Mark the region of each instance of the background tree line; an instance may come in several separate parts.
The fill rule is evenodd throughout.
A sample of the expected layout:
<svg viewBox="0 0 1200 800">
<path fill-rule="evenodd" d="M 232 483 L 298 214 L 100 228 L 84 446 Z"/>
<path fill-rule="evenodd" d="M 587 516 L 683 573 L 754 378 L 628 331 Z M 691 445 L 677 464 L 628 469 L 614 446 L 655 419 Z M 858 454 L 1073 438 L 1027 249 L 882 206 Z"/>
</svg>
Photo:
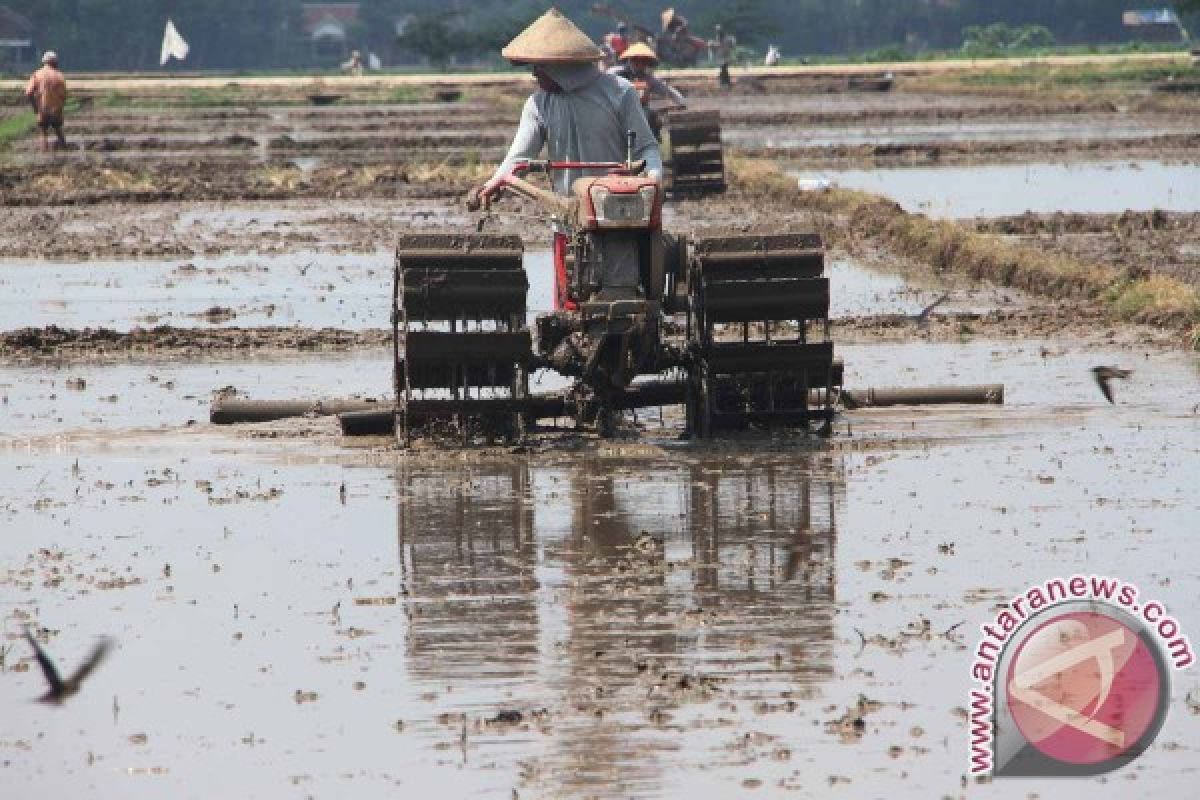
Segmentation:
<svg viewBox="0 0 1200 800">
<path fill-rule="evenodd" d="M 792 57 L 864 53 L 881 49 L 904 53 L 961 48 L 967 28 L 982 30 L 1000 23 L 1015 32 L 1041 25 L 1056 44 L 1118 43 L 1131 37 L 1120 21 L 1125 8 L 1166 4 L 1125 0 L 920 0 L 673 0 L 673 6 L 691 20 L 694 32 L 706 36 L 719 21 L 744 44 L 762 50 L 770 42 Z M 156 68 L 165 19 L 170 15 L 191 46 L 188 69 L 273 69 L 330 65 L 328 55 L 314 52 L 300 25 L 302 0 L 0 0 L 2 4 L 33 20 L 36 47 L 59 49 L 65 66 L 74 70 L 132 70 Z M 352 30 L 350 46 L 379 53 L 387 63 L 418 53 L 436 64 L 494 58 L 499 46 L 553 3 L 542 0 L 360 0 L 360 23 Z M 612 27 L 612 20 L 591 13 L 592 0 L 559 0 L 555 4 L 596 37 Z M 665 0 L 611 0 L 610 4 L 647 27 L 656 28 Z M 1174 5 L 1191 14 L 1185 20 L 1200 29 L 1200 0 L 1182 0 Z M 396 20 L 408 19 L 404 38 L 397 42 Z M 1045 34 L 1034 33 L 1035 43 L 1045 43 Z"/>
</svg>

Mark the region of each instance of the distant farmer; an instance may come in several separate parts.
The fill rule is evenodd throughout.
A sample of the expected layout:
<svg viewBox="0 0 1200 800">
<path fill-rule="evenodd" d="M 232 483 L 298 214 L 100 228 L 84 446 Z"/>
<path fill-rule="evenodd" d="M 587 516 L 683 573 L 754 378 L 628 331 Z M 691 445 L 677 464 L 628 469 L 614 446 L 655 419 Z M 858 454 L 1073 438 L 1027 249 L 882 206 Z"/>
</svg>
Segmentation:
<svg viewBox="0 0 1200 800">
<path fill-rule="evenodd" d="M 733 59 L 736 48 L 736 38 L 724 33 L 721 25 L 717 23 L 714 27 L 714 39 L 708 42 L 710 57 L 716 60 L 720 65 L 718 80 L 720 86 L 727 88 L 733 85 L 729 70 L 730 63 Z"/>
<path fill-rule="evenodd" d="M 668 63 L 680 66 L 693 66 L 698 56 L 705 48 L 707 42 L 691 35 L 688 20 L 672 8 L 668 8 L 661 14 L 662 31 L 657 38 L 657 46 L 656 50 L 660 57 Z"/>
<path fill-rule="evenodd" d="M 65 103 L 67 98 L 67 89 L 65 77 L 58 67 L 58 57 L 54 51 L 47 51 L 42 58 L 43 66 L 32 74 L 25 92 L 37 117 L 37 125 L 41 132 L 43 152 L 49 150 L 49 131 L 53 129 L 57 138 L 56 147 L 65 149 L 67 145 L 63 132 Z"/>
<path fill-rule="evenodd" d="M 605 61 L 611 64 L 616 64 L 621 58 L 623 53 L 629 46 L 628 27 L 626 23 L 620 22 L 616 27 L 616 31 L 605 34 L 602 47 L 605 51 Z"/>
<path fill-rule="evenodd" d="M 674 8 L 668 8 L 663 11 L 661 15 L 661 23 L 663 32 L 669 34 L 675 34 L 681 31 L 687 32 L 688 24 L 686 18 L 682 15 L 677 13 Z"/>
<path fill-rule="evenodd" d="M 539 88 L 526 100 L 517 132 L 506 157 L 492 178 L 479 191 L 479 199 L 489 201 L 501 191 L 504 177 L 520 159 L 534 159 L 546 145 L 550 161 L 624 162 L 626 155 L 626 131 L 632 131 L 635 137 L 634 160 L 645 160 L 647 173 L 660 178 L 663 165 L 658 145 L 643 112 L 638 94 L 630 82 L 600 70 L 597 64 L 604 52 L 558 10 L 552 8 L 502 49 L 502 56 L 515 65 L 530 65 Z M 569 195 L 573 181 L 591 172 L 573 168 L 552 173 L 553 188 L 561 195 Z"/>
<path fill-rule="evenodd" d="M 364 63 L 360 50 L 352 50 L 349 60 L 341 64 L 342 71 L 347 73 L 356 77 L 361 77 L 364 73 Z"/>
<path fill-rule="evenodd" d="M 643 105 L 650 96 L 658 96 L 667 99 L 680 108 L 685 107 L 684 95 L 653 74 L 659 60 L 654 50 L 645 43 L 636 43 L 628 47 L 622 55 L 622 65 L 610 69 L 609 73 L 624 78 L 632 83 L 640 90 L 644 84 L 646 95 L 643 99 Z"/>
</svg>

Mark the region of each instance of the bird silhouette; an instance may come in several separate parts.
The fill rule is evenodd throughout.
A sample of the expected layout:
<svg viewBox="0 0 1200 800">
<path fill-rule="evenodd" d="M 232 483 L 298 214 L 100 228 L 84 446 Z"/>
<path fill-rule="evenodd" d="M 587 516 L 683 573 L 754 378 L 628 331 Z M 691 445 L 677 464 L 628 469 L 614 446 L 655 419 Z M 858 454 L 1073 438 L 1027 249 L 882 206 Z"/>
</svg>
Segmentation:
<svg viewBox="0 0 1200 800">
<path fill-rule="evenodd" d="M 82 682 L 98 665 L 103 660 L 113 645 L 113 640 L 105 637 L 98 642 L 88 657 L 66 681 L 61 677 L 55 665 L 26 627 L 23 635 L 34 651 L 36 659 L 49 686 L 48 692 L 38 698 L 38 702 L 55 705 L 60 705 L 80 690 Z"/>
<path fill-rule="evenodd" d="M 914 318 L 918 327 L 924 328 L 928 326 L 933 311 L 950 297 L 949 293 L 944 293 L 932 303 L 921 310 Z"/>
<path fill-rule="evenodd" d="M 1111 383 L 1112 379 L 1120 379 L 1125 380 L 1129 379 L 1132 374 L 1132 370 L 1125 369 L 1109 366 L 1098 366 L 1092 368 L 1093 377 L 1104 396 L 1112 404 L 1116 404 L 1112 390 Z"/>
</svg>

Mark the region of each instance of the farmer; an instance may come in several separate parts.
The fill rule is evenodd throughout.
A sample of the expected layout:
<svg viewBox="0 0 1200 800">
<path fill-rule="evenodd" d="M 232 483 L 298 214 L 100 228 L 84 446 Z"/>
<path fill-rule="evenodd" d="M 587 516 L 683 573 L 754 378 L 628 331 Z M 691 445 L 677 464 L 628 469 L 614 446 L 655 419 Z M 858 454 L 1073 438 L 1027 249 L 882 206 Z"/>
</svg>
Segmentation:
<svg viewBox="0 0 1200 800">
<path fill-rule="evenodd" d="M 653 74 L 659 60 L 654 50 L 645 43 L 637 43 L 628 47 L 622 55 L 623 64 L 609 70 L 609 73 L 624 78 L 634 84 L 645 84 L 647 93 L 652 96 L 656 95 L 666 98 L 681 108 L 686 107 L 684 95 Z"/>
<path fill-rule="evenodd" d="M 356 77 L 361 77 L 364 73 L 364 63 L 360 50 L 352 50 L 351 54 L 349 59 L 340 65 L 342 71 Z"/>
<path fill-rule="evenodd" d="M 658 144 L 648 125 L 637 91 L 627 80 L 601 71 L 597 64 L 604 52 L 558 10 L 553 8 L 529 26 L 502 50 L 502 55 L 515 65 L 530 65 L 539 87 L 526 101 L 518 128 L 506 157 L 492 178 L 480 189 L 479 198 L 487 202 L 501 191 L 504 177 L 520 159 L 534 159 L 545 144 L 551 161 L 623 162 L 626 157 L 626 131 L 635 134 L 634 160 L 645 160 L 648 175 L 661 177 L 662 162 Z M 551 175 L 554 190 L 565 197 L 575 179 L 595 172 L 573 169 L 556 171 Z"/>
<path fill-rule="evenodd" d="M 714 39 L 708 42 L 710 57 L 716 60 L 720 66 L 718 77 L 718 82 L 721 87 L 728 88 L 732 86 L 732 80 L 729 69 L 736 50 L 736 38 L 724 33 L 721 25 L 717 23 L 714 27 Z"/>
<path fill-rule="evenodd" d="M 505 177 L 521 159 L 534 159 L 546 145 L 550 161 L 567 161 L 621 163 L 627 159 L 627 132 L 634 134 L 632 160 L 645 162 L 646 175 L 660 180 L 663 163 L 658 144 L 645 115 L 637 91 L 629 81 L 602 71 L 597 64 L 604 52 L 558 10 L 552 8 L 502 49 L 502 56 L 516 65 L 530 65 L 539 88 L 526 100 L 517 132 L 506 157 L 492 178 L 474 194 L 474 199 L 485 204 L 502 192 Z M 566 259 L 568 240 L 566 233 L 556 228 L 554 236 L 555 308 L 574 308 L 574 301 L 568 299 Z M 605 286 L 634 287 L 638 280 L 636 259 L 613 258 L 605 270 Z M 602 174 L 606 171 L 575 168 L 551 171 L 552 188 L 560 195 L 569 196 L 573 182 L 581 177 Z"/>
<path fill-rule="evenodd" d="M 53 129 L 57 138 L 56 147 L 65 149 L 67 145 L 63 131 L 65 105 L 67 97 L 67 89 L 65 77 L 58 67 L 58 57 L 54 51 L 47 51 L 42 58 L 42 67 L 33 73 L 24 94 L 29 100 L 34 111 L 37 115 L 37 124 L 42 136 L 42 151 L 49 151 L 49 131 Z"/>
<path fill-rule="evenodd" d="M 629 45 L 628 27 L 626 23 L 620 22 L 616 27 L 616 31 L 608 33 L 604 37 L 602 46 L 605 51 L 605 61 L 611 64 L 616 64 L 621 58 L 623 53 Z"/>
</svg>

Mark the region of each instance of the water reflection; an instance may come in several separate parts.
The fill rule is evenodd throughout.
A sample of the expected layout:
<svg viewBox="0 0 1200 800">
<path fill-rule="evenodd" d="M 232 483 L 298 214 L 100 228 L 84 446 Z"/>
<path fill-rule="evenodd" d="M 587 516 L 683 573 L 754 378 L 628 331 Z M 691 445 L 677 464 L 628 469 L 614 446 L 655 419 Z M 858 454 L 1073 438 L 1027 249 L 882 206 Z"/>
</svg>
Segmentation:
<svg viewBox="0 0 1200 800">
<path fill-rule="evenodd" d="M 476 721 L 511 708 L 538 722 L 510 736 L 486 727 L 470 758 L 477 764 L 507 753 L 522 758 L 524 784 L 551 793 L 598 789 L 620 796 L 670 793 L 684 772 L 722 757 L 719 745 L 744 715 L 771 713 L 831 678 L 838 508 L 843 496 L 840 458 L 825 454 L 794 454 L 763 458 L 725 456 L 656 462 L 588 457 L 567 464 L 475 463 L 455 471 L 406 467 L 399 471 L 398 544 L 408 611 L 407 674 L 434 690 L 453 686 L 450 703 Z"/>
<path fill-rule="evenodd" d="M 410 476 L 403 486 L 398 510 L 397 533 L 403 583 L 409 594 L 410 627 L 406 650 L 413 674 L 434 681 L 484 681 L 525 674 L 534 668 L 536 660 L 537 609 L 535 601 L 533 513 L 528 494 L 528 466 L 514 463 L 479 472 Z"/>
</svg>

